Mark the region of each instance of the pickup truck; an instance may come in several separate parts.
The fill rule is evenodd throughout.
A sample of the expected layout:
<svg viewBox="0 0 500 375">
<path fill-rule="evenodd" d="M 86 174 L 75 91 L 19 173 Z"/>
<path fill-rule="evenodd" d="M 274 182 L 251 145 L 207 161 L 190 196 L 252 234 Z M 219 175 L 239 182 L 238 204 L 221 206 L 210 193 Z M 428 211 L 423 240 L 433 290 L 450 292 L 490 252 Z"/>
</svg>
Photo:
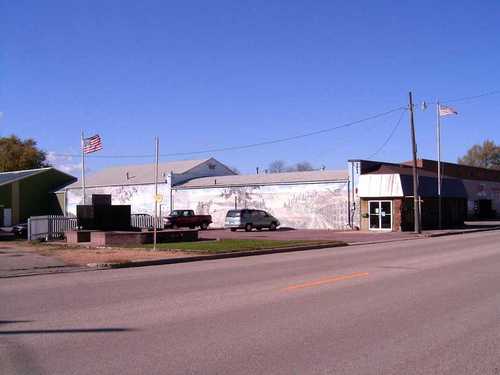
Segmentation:
<svg viewBox="0 0 500 375">
<path fill-rule="evenodd" d="M 195 215 L 194 210 L 173 210 L 168 216 L 164 218 L 164 227 L 173 229 L 181 227 L 188 227 L 192 229 L 196 227 L 201 227 L 199 228 L 205 231 L 212 222 L 212 218 L 211 215 Z"/>
</svg>

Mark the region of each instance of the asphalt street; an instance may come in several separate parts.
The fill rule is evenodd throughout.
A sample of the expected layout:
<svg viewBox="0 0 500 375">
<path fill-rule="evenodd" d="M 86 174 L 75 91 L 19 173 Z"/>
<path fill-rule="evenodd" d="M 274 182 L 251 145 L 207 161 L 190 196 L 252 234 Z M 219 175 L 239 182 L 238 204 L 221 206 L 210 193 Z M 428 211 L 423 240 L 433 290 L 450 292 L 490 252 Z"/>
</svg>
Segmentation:
<svg viewBox="0 0 500 375">
<path fill-rule="evenodd" d="M 161 266 L 0 279 L 0 374 L 365 374 L 463 374 L 500 375 L 500 231 L 407 241 Z"/>
</svg>

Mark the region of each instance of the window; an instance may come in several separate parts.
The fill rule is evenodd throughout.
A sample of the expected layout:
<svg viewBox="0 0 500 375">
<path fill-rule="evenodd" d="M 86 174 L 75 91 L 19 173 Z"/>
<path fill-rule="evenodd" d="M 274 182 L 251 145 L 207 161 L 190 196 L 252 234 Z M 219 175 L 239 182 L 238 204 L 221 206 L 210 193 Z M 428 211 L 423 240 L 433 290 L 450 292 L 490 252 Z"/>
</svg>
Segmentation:
<svg viewBox="0 0 500 375">
<path fill-rule="evenodd" d="M 369 208 L 369 230 L 392 230 L 392 201 L 368 201 Z"/>
</svg>

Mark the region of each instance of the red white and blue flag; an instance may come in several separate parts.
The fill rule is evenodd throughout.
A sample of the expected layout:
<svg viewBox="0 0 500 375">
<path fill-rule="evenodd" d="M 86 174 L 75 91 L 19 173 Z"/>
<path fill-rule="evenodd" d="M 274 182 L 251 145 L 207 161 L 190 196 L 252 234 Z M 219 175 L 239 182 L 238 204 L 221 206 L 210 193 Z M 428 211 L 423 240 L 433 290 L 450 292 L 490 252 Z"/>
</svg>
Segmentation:
<svg viewBox="0 0 500 375">
<path fill-rule="evenodd" d="M 439 105 L 439 116 L 456 115 L 458 115 L 458 112 L 454 109 L 451 107 L 444 105 Z"/>
<path fill-rule="evenodd" d="M 103 148 L 102 145 L 101 139 L 99 135 L 95 135 L 88 138 L 84 138 L 83 141 L 83 152 L 86 154 L 92 153 L 100 150 Z"/>
</svg>

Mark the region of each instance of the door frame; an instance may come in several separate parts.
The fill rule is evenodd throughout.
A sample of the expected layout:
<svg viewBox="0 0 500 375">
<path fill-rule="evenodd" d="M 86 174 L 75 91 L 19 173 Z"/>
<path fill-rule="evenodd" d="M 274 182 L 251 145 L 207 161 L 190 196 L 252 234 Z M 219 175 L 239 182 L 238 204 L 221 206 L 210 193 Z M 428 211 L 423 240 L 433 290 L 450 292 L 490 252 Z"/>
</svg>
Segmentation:
<svg viewBox="0 0 500 375">
<path fill-rule="evenodd" d="M 368 203 L 368 229 L 371 231 L 392 231 L 393 229 L 393 200 L 389 200 L 385 199 L 387 200 L 369 200 Z M 391 219 L 390 228 L 382 228 L 381 211 L 381 204 L 387 202 L 391 203 L 390 204 L 390 215 Z M 370 213 L 370 203 L 378 203 L 379 211 L 378 218 L 379 216 L 379 228 L 371 228 L 370 222 L 371 216 L 376 216 L 371 214 Z"/>
</svg>

